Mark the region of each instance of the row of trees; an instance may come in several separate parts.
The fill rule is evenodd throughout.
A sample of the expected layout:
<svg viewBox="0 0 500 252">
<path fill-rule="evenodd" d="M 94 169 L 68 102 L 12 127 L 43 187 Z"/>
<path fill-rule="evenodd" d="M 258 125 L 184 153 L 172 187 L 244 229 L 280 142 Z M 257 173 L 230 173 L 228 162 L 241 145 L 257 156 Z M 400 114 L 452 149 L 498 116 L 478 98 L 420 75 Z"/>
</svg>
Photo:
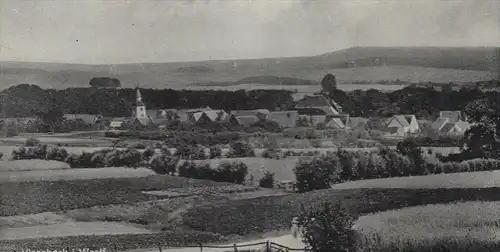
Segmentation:
<svg viewBox="0 0 500 252">
<path fill-rule="evenodd" d="M 428 162 L 423 156 L 421 149 L 409 143 L 402 142 L 396 150 L 385 148 L 381 148 L 377 151 L 370 152 L 364 151 L 348 152 L 350 151 L 341 150 L 310 158 L 300 160 L 295 169 L 298 191 L 301 192 L 330 188 L 331 185 L 347 181 L 395 177 L 411 176 L 435 174 L 480 171 L 488 171 L 500 169 L 500 160 L 492 159 L 474 159 L 461 162 Z"/>
</svg>

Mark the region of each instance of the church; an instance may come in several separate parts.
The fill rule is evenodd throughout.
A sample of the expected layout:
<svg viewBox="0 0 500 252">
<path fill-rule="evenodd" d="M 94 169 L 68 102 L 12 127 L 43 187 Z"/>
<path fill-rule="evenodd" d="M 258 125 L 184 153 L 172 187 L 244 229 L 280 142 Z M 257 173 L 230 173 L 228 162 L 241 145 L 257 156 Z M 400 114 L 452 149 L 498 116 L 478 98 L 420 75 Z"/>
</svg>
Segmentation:
<svg viewBox="0 0 500 252">
<path fill-rule="evenodd" d="M 128 118 L 127 117 L 119 118 L 115 118 L 110 122 L 109 127 L 110 130 L 117 130 L 134 129 L 143 128 L 148 126 L 155 125 L 154 124 L 150 116 L 148 115 L 145 103 L 143 102 L 141 93 L 138 87 L 136 90 L 136 102 L 134 107 L 132 111 L 132 116 Z"/>
</svg>

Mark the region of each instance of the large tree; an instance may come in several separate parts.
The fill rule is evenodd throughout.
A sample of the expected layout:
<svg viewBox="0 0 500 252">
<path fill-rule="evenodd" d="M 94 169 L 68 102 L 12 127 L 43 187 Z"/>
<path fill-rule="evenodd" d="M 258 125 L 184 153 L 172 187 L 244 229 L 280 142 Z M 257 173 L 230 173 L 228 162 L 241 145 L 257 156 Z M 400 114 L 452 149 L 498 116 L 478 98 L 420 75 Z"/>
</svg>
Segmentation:
<svg viewBox="0 0 500 252">
<path fill-rule="evenodd" d="M 500 95 L 497 91 L 493 93 L 488 93 L 487 97 L 472 102 L 465 107 L 465 112 L 470 122 L 474 124 L 470 129 L 466 131 L 464 141 L 464 149 L 463 154 L 470 158 L 500 158 Z"/>
<path fill-rule="evenodd" d="M 333 94 L 333 91 L 337 89 L 337 83 L 336 78 L 334 75 L 330 74 L 326 74 L 322 80 L 321 83 L 322 87 L 322 91 L 331 95 Z"/>
</svg>

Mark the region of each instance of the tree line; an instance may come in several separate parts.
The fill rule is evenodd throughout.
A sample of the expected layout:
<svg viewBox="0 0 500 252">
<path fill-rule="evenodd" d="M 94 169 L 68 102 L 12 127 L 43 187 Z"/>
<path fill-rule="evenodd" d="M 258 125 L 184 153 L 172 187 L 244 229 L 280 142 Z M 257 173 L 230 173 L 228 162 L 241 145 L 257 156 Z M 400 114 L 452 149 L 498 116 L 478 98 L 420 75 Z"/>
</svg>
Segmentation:
<svg viewBox="0 0 500 252">
<path fill-rule="evenodd" d="M 2 91 L 6 96 L 0 97 L 2 109 L 8 117 L 58 116 L 64 113 L 79 114 L 99 114 L 110 117 L 121 117 L 130 116 L 135 102 L 135 90 L 130 88 L 116 89 L 82 88 L 70 88 L 62 90 L 42 89 L 35 85 L 21 84 Z M 330 96 L 342 106 L 344 112 L 352 116 L 371 117 L 387 117 L 397 114 L 414 114 L 419 118 L 430 118 L 438 114 L 442 110 L 463 110 L 467 104 L 475 100 L 484 98 L 488 94 L 476 89 L 469 89 L 437 91 L 431 88 L 422 88 L 408 87 L 398 91 L 388 92 L 372 89 L 365 91 L 358 90 L 350 92 L 345 92 L 335 88 L 327 90 Z M 208 106 L 214 109 L 237 110 L 244 110 L 265 108 L 271 110 L 280 109 L 284 110 L 293 108 L 294 104 L 291 91 L 285 90 L 240 90 L 236 91 L 214 90 L 183 90 L 161 89 L 141 89 L 146 104 L 149 109 L 161 109 L 176 108 L 180 109 L 204 107 Z"/>
</svg>

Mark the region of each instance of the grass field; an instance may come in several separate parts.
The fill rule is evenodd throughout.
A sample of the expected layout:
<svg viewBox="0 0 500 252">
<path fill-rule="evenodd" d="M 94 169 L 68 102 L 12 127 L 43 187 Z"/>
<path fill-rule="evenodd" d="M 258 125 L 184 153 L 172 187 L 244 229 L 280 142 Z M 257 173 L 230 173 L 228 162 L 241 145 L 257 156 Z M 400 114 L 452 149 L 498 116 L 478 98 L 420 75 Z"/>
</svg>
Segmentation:
<svg viewBox="0 0 500 252">
<path fill-rule="evenodd" d="M 82 208 L 86 208 L 100 205 L 123 204 L 128 204 L 137 202 L 153 200 L 163 198 L 160 196 L 144 194 L 143 191 L 148 191 L 163 190 L 175 188 L 184 188 L 228 186 L 233 185 L 228 183 L 221 183 L 205 180 L 197 180 L 165 175 L 154 175 L 145 177 L 121 178 L 91 179 L 84 180 L 52 181 L 19 182 L 5 183 L 0 183 L 0 216 L 7 216 L 38 213 L 52 211 L 68 210 Z"/>
<path fill-rule="evenodd" d="M 362 235 L 362 239 L 366 252 L 370 246 L 373 251 L 444 251 L 443 246 L 448 251 L 498 251 L 500 247 L 500 202 L 460 202 L 462 203 L 430 205 L 413 207 L 367 215 L 359 218 L 355 225 L 355 229 Z"/>
<path fill-rule="evenodd" d="M 405 188 L 409 189 L 428 188 L 481 188 L 500 187 L 500 171 L 486 171 L 482 172 L 474 172 L 458 173 L 442 174 L 422 176 L 404 177 L 393 178 L 375 179 L 352 181 L 334 185 L 332 188 L 340 190 L 346 189 L 367 188 Z"/>
<path fill-rule="evenodd" d="M 37 138 L 41 143 L 46 144 L 50 144 L 73 145 L 80 145 L 91 146 L 95 145 L 98 146 L 105 145 L 109 145 L 110 141 L 99 139 L 79 138 L 73 137 L 51 136 L 38 136 Z M 13 136 L 15 137 L 1 138 L 0 137 L 0 141 L 9 144 L 24 144 L 29 137 L 25 136 Z"/>
<path fill-rule="evenodd" d="M 16 228 L 2 228 L 0 240 L 27 239 L 31 238 L 54 237 L 70 236 L 91 235 L 129 234 L 138 234 L 151 233 L 151 231 L 131 225 L 113 222 L 67 222 L 69 223 L 64 223 L 48 225 Z"/>
<path fill-rule="evenodd" d="M 63 162 L 50 160 L 15 160 L 13 161 L 0 161 L 0 172 L 5 175 L 1 177 L 9 176 L 2 172 L 11 172 L 32 171 L 40 171 L 53 170 L 70 169 L 69 164 Z"/>
<path fill-rule="evenodd" d="M 76 169 L 56 170 L 30 171 L 0 172 L 0 183 L 11 182 L 47 181 L 74 180 L 105 179 L 106 178 L 129 178 L 150 176 L 155 174 L 152 170 L 145 168 L 135 168 L 113 167 L 107 167 L 105 168 L 98 168 Z"/>
</svg>

